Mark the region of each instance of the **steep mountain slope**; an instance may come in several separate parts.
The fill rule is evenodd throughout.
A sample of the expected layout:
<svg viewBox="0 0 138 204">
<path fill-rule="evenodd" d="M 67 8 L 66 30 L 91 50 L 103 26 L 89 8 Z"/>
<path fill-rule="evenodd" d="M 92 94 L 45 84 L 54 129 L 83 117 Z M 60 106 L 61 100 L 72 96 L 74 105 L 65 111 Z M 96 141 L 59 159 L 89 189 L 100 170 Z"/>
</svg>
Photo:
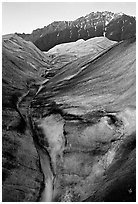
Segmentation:
<svg viewBox="0 0 138 204">
<path fill-rule="evenodd" d="M 89 14 L 74 21 L 58 21 L 54 22 L 47 26 L 41 29 L 37 29 L 35 30 L 30 34 L 17 34 L 22 37 L 26 40 L 32 41 L 39 49 L 43 51 L 47 51 L 51 48 L 58 44 L 77 41 L 78 39 L 82 39 L 86 40 L 90 38 L 102 36 L 105 36 L 111 40 L 119 41 L 130 38 L 131 37 L 135 35 L 136 31 L 136 22 L 134 17 L 128 16 L 124 14 L 120 13 L 117 14 L 115 13 L 104 11 L 106 12 L 97 12 L 95 13 L 93 12 Z"/>
<path fill-rule="evenodd" d="M 3 148 L 3 154 L 2 152 L 3 160 L 2 168 L 3 174 L 3 201 L 11 202 L 30 201 L 35 201 L 39 198 L 39 194 L 41 190 L 43 181 L 43 175 L 40 168 L 39 163 L 39 157 L 34 144 L 33 139 L 26 120 L 27 112 L 27 106 L 30 105 L 23 100 L 27 96 L 32 98 L 37 89 L 37 86 L 33 84 L 41 81 L 45 79 L 41 77 L 41 71 L 42 69 L 46 70 L 50 68 L 49 58 L 44 55 L 39 49 L 35 47 L 33 43 L 27 42 L 18 36 L 16 35 L 7 35 L 3 37 L 2 46 L 2 103 L 2 112 Z"/>
<path fill-rule="evenodd" d="M 51 63 L 58 67 L 58 69 L 63 66 L 81 57 L 83 57 L 89 55 L 93 56 L 98 55 L 98 53 L 102 52 L 108 48 L 109 47 L 116 43 L 115 41 L 111 41 L 109 40 L 105 37 L 96 37 L 85 41 L 82 39 L 79 40 L 75 42 L 66 43 L 60 44 L 51 49 L 47 52 L 44 52 L 52 58 Z"/>
<path fill-rule="evenodd" d="M 97 56 L 89 59 L 89 55 L 81 58 L 61 68 L 58 74 L 47 82 L 40 86 L 39 90 L 36 94 L 32 101 L 30 109 L 30 116 L 35 137 L 37 137 L 40 145 L 47 150 L 51 159 L 51 173 L 48 178 L 45 175 L 45 190 L 42 195 L 42 201 L 57 201 L 61 202 L 66 201 L 88 201 L 92 202 L 96 201 L 100 202 L 105 201 L 135 201 L 136 192 L 135 191 L 135 166 L 136 114 L 135 104 L 136 100 L 136 81 L 135 77 L 136 71 L 136 46 L 135 39 L 118 43 Z M 43 172 L 47 175 L 45 169 L 45 165 L 42 165 Z"/>
</svg>

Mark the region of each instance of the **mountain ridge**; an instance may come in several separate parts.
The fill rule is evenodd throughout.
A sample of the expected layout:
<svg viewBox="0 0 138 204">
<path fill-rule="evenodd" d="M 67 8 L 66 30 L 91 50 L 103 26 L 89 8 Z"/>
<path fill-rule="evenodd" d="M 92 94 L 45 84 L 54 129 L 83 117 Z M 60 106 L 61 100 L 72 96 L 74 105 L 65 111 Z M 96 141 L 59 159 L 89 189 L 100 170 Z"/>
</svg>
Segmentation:
<svg viewBox="0 0 138 204">
<path fill-rule="evenodd" d="M 47 51 L 56 45 L 63 43 L 77 41 L 78 39 L 82 39 L 86 40 L 90 38 L 102 36 L 104 36 L 111 40 L 118 41 L 124 40 L 129 38 L 135 36 L 136 30 L 136 22 L 135 17 L 129 16 L 123 13 L 114 13 L 106 11 L 102 12 L 92 12 L 89 14 L 83 17 L 81 17 L 73 21 L 55 21 L 47 26 L 44 27 L 44 28 L 33 30 L 31 34 L 19 33 L 15 33 L 18 35 L 28 41 L 32 41 L 39 49 L 43 51 Z"/>
</svg>

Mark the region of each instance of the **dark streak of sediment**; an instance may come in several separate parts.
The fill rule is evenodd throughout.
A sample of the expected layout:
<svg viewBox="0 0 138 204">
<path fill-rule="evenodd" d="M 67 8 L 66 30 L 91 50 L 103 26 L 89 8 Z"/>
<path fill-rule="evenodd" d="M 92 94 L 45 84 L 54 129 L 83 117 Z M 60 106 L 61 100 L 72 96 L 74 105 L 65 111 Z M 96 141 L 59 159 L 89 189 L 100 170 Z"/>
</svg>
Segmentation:
<svg viewBox="0 0 138 204">
<path fill-rule="evenodd" d="M 116 125 L 118 120 L 116 116 L 116 114 L 120 111 L 109 112 L 105 110 L 97 110 L 81 115 L 67 113 L 64 109 L 63 107 L 62 109 L 62 105 L 55 104 L 57 103 L 53 101 L 52 103 L 47 101 L 47 107 L 46 105 L 44 106 L 48 108 L 47 109 L 47 113 L 43 114 L 41 117 L 43 118 L 51 115 L 52 114 L 60 114 L 65 120 L 69 121 L 73 120 L 78 121 L 84 123 L 90 124 L 93 123 L 93 124 L 97 122 L 101 119 L 101 117 L 107 116 L 109 117 L 112 124 L 116 123 Z"/>
</svg>

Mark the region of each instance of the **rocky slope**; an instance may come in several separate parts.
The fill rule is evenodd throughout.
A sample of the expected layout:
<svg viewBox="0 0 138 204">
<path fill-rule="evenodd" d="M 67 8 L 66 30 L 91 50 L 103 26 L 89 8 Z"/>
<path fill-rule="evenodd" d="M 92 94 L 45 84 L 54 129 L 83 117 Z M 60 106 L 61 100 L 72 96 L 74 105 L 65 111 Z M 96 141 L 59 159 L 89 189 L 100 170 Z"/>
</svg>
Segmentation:
<svg viewBox="0 0 138 204">
<path fill-rule="evenodd" d="M 114 13 L 106 11 L 104 12 L 97 12 L 95 13 L 93 12 L 89 14 L 84 17 L 79 18 L 74 21 L 58 21 L 54 22 L 47 26 L 41 29 L 37 29 L 35 30 L 30 34 L 17 34 L 26 40 L 32 41 L 39 49 L 43 51 L 47 51 L 56 45 L 63 43 L 72 42 L 79 40 L 77 39 L 82 39 L 86 40 L 94 37 L 105 36 L 109 39 L 111 40 L 120 41 L 135 36 L 136 30 L 136 24 L 135 17 L 129 16 L 122 13 Z"/>
<path fill-rule="evenodd" d="M 11 202 L 60 201 L 58 202 L 69 201 L 87 202 L 102 201 L 135 201 L 136 197 L 135 186 L 135 142 L 136 138 L 135 115 L 135 95 L 136 89 L 135 85 L 136 61 L 135 39 L 113 44 L 102 51 L 94 54 L 88 51 L 87 55 L 80 56 L 75 60 L 61 67 L 55 75 L 49 79 L 45 78 L 41 70 L 46 70 L 46 72 L 53 69 L 57 70 L 56 64 L 51 64 L 49 56 L 43 53 L 39 50 L 31 43 L 26 41 L 15 35 L 3 37 L 3 201 Z"/>
<path fill-rule="evenodd" d="M 3 36 L 2 43 L 2 101 L 2 112 L 3 150 L 2 156 L 3 156 L 2 172 L 3 186 L 3 201 L 12 202 L 37 201 L 43 184 L 43 174 L 40 167 L 39 160 L 39 156 L 35 147 L 28 124 L 26 120 L 27 112 L 27 107 L 29 102 L 25 102 L 24 99 L 27 95 L 30 98 L 32 98 L 38 87 L 34 83 L 40 82 L 44 80 L 41 76 L 42 70 L 48 70 L 50 66 L 49 58 L 45 55 L 30 42 L 27 42 L 21 38 L 15 35 L 7 35 Z"/>
</svg>

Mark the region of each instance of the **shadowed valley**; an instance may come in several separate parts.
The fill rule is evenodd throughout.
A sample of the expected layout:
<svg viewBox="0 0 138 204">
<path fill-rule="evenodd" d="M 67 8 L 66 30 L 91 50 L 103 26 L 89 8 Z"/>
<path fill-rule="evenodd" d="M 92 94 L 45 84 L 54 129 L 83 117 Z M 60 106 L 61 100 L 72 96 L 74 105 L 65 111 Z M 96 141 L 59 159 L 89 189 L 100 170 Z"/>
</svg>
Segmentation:
<svg viewBox="0 0 138 204">
<path fill-rule="evenodd" d="M 136 145 L 136 41 L 134 32 L 135 28 L 134 22 L 127 23 L 127 20 L 132 21 L 136 19 L 121 15 L 110 14 L 105 17 L 108 22 L 105 36 L 103 36 L 104 28 L 102 31 L 102 35 L 96 36 L 91 32 L 92 38 L 88 38 L 84 39 L 81 35 L 70 42 L 65 40 L 65 42 L 57 41 L 49 45 L 50 42 L 46 36 L 53 36 L 46 26 L 45 31 L 48 32 L 41 36 L 37 35 L 41 30 L 35 31 L 36 37 L 32 40 L 30 35 L 26 35 L 22 36 L 14 34 L 3 36 L 2 41 L 2 96 L 3 108 L 2 106 L 3 154 L 3 202 L 118 202 L 134 202 L 136 199 L 136 177 L 135 173 L 136 167 L 135 155 Z M 121 32 L 121 36 L 128 36 L 119 40 L 113 29 L 113 38 L 107 38 L 110 29 L 116 21 L 122 22 L 122 18 L 128 18 L 124 20 L 126 32 Z M 90 18 L 96 19 L 95 13 L 87 16 L 68 24 L 72 25 L 76 22 L 84 22 L 86 18 L 90 23 Z M 43 49 L 38 41 L 44 42 L 43 46 L 48 46 Z M 98 14 L 98 19 L 103 19 L 103 14 Z M 132 26 L 133 23 L 133 28 L 129 33 L 128 26 Z M 58 30 L 64 32 L 62 25 Z M 57 27 L 57 22 L 55 28 L 57 33 Z"/>
</svg>

